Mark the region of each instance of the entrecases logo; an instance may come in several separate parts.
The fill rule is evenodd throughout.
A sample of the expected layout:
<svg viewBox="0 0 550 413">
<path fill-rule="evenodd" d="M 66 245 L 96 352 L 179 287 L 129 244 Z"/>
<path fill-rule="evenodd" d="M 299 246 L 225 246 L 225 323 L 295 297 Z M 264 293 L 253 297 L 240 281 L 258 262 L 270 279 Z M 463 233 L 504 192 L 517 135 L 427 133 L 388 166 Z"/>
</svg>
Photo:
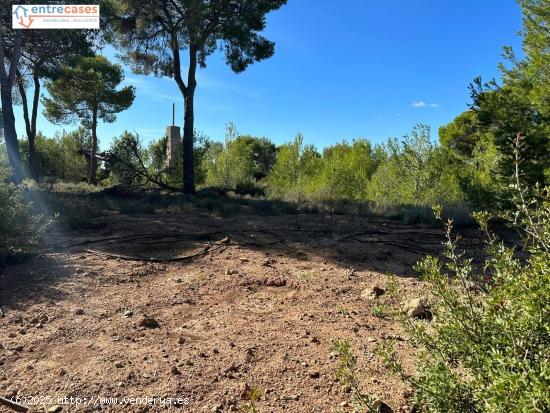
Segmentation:
<svg viewBox="0 0 550 413">
<path fill-rule="evenodd" d="M 100 6 L 96 4 L 92 5 L 63 5 L 58 4 L 54 5 L 12 5 L 12 29 L 99 29 L 99 14 Z"/>
</svg>

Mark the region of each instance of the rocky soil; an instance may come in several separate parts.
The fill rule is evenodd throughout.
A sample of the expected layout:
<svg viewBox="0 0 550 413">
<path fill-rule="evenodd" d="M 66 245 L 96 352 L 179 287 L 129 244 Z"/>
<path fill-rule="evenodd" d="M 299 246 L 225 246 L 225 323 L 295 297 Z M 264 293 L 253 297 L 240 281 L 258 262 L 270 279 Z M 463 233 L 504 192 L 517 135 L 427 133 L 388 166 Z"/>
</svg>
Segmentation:
<svg viewBox="0 0 550 413">
<path fill-rule="evenodd" d="M 410 389 L 387 371 L 373 349 L 384 340 L 391 340 L 409 375 L 414 373 L 412 366 L 415 354 L 398 322 L 390 316 L 393 303 L 386 292 L 390 272 L 397 275 L 404 301 L 424 297 L 426 288 L 414 275 L 410 266 L 429 250 L 436 251 L 443 234 L 439 229 L 368 218 L 337 216 L 332 224 L 321 215 L 215 217 L 202 214 L 168 215 L 108 215 L 95 220 L 94 228 L 74 232 L 52 231 L 48 236 L 46 250 L 29 261 L 2 269 L 0 279 L 0 395 L 9 398 L 17 395 L 22 403 L 39 411 L 83 411 L 128 412 L 185 411 L 194 412 L 318 412 L 353 411 L 350 391 L 335 377 L 339 361 L 331 346 L 334 340 L 352 338 L 364 391 L 379 397 L 395 412 L 410 411 Z M 191 255 L 195 257 L 178 261 L 148 262 L 137 258 L 165 259 Z M 122 399 L 131 397 L 142 399 L 123 406 Z M 1 406 L 0 411 L 13 411 Z"/>
</svg>

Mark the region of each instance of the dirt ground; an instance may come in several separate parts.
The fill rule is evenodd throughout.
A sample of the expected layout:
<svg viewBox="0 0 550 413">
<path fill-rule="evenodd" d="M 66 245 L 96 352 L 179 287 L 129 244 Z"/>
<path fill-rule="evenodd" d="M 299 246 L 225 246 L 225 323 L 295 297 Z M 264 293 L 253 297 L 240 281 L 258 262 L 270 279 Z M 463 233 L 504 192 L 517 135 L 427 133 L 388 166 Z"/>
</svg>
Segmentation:
<svg viewBox="0 0 550 413">
<path fill-rule="evenodd" d="M 436 251 L 444 233 L 436 228 L 370 218 L 336 216 L 333 223 L 322 215 L 246 216 L 223 218 L 200 213 L 181 215 L 106 215 L 95 220 L 93 228 L 70 232 L 55 230 L 48 234 L 46 251 L 24 263 L 4 268 L 0 274 L 0 306 L 4 315 L 0 320 L 0 389 L 2 397 L 20 396 L 20 400 L 40 411 L 107 411 L 149 412 L 164 411 L 217 412 L 352 412 L 351 393 L 335 378 L 339 360 L 331 349 L 333 340 L 352 338 L 364 390 L 386 402 L 395 412 L 410 411 L 410 390 L 383 367 L 382 360 L 372 351 L 382 340 L 392 340 L 400 358 L 409 369 L 415 356 L 399 323 L 383 312 L 387 294 L 376 299 L 361 297 L 362 290 L 387 286 L 389 273 L 396 274 L 405 299 L 424 296 L 425 287 L 412 272 L 411 265 L 430 250 Z M 158 259 L 195 254 L 194 258 L 163 262 L 132 261 L 126 256 Z M 120 404 L 124 397 L 141 398 L 132 404 Z M 260 399 L 251 403 L 247 398 L 256 389 Z"/>
</svg>

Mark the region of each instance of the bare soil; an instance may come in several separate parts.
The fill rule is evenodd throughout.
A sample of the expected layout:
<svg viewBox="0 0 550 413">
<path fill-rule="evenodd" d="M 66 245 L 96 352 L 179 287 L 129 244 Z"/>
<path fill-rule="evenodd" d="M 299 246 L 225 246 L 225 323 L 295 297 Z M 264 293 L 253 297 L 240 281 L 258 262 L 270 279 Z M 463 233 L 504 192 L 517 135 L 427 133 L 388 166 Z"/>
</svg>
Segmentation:
<svg viewBox="0 0 550 413">
<path fill-rule="evenodd" d="M 392 340 L 401 360 L 412 375 L 413 350 L 398 322 L 388 314 L 392 304 L 385 294 L 376 299 L 361 298 L 361 292 L 374 286 L 386 288 L 389 274 L 397 274 L 404 300 L 424 296 L 426 286 L 414 276 L 411 266 L 425 253 L 438 251 L 444 233 L 438 228 L 370 218 L 335 216 L 333 221 L 319 214 L 272 216 L 241 215 L 227 218 L 198 213 L 179 215 L 106 215 L 94 220 L 93 228 L 69 232 L 57 229 L 48 233 L 47 250 L 22 264 L 4 268 L 0 274 L 0 306 L 5 316 L 0 319 L 0 394 L 5 397 L 17 396 L 37 410 L 126 412 L 165 411 L 213 412 L 246 411 L 269 412 L 317 412 L 352 411 L 351 394 L 336 378 L 338 359 L 331 349 L 333 340 L 351 338 L 358 361 L 364 391 L 379 397 L 395 411 L 410 411 L 410 389 L 384 369 L 382 360 L 372 351 L 381 340 Z M 187 398 L 172 405 L 74 405 L 57 398 L 72 397 L 89 400 L 93 397 L 142 397 Z M 261 398 L 251 406 L 248 396 L 253 389 L 261 391 Z M 148 262 L 137 258 L 167 259 L 195 255 L 178 261 Z M 386 313 L 373 315 L 375 307 Z"/>
</svg>

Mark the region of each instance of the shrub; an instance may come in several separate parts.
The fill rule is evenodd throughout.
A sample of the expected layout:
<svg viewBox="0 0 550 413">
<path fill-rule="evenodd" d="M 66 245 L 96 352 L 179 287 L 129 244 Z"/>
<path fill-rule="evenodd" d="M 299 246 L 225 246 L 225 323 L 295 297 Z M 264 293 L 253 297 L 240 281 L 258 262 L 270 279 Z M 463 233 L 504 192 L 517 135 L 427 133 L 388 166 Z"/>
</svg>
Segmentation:
<svg viewBox="0 0 550 413">
<path fill-rule="evenodd" d="M 9 169 L 3 159 L 2 154 L 0 154 L 0 259 L 0 265 L 17 255 L 29 252 L 33 244 L 44 227 L 45 226 L 41 216 L 33 214 L 30 203 L 25 200 L 23 194 L 21 187 L 8 182 L 9 174 Z"/>
<path fill-rule="evenodd" d="M 211 145 L 208 150 L 205 157 L 206 168 L 207 172 L 206 177 L 206 185 L 221 188 L 225 190 L 235 190 L 238 185 L 247 185 L 254 182 L 254 176 L 256 169 L 254 161 L 254 152 L 253 148 L 246 139 L 240 138 L 234 124 L 229 123 L 226 128 L 226 135 L 224 144 L 216 142 Z"/>
<path fill-rule="evenodd" d="M 372 178 L 369 189 L 369 198 L 380 206 L 404 205 L 421 206 L 427 206 L 437 203 L 450 203 L 461 201 L 463 197 L 459 185 L 458 179 L 447 166 L 448 161 L 445 156 L 445 152 L 431 143 L 430 127 L 423 125 L 417 125 L 410 135 L 405 135 L 403 141 L 390 140 L 387 145 L 388 159 L 381 164 Z"/>
<path fill-rule="evenodd" d="M 516 174 L 517 181 L 512 187 L 515 193 L 516 210 L 501 215 L 525 236 L 526 250 L 522 260 L 513 249 L 504 246 L 488 229 L 488 213 L 475 214 L 488 238 L 488 257 L 482 271 L 476 272 L 472 260 L 464 258 L 456 249 L 456 242 L 451 235 L 452 222 L 447 222 L 446 263 L 430 256 L 418 264 L 417 268 L 431 284 L 435 305 L 433 309 L 434 321 L 428 330 L 423 322 L 406 322 L 421 350 L 418 377 L 410 379 L 416 390 L 416 401 L 423 412 L 550 412 L 550 300 L 550 199 L 548 189 L 535 191 L 530 197 L 519 183 L 519 170 Z"/>
</svg>

